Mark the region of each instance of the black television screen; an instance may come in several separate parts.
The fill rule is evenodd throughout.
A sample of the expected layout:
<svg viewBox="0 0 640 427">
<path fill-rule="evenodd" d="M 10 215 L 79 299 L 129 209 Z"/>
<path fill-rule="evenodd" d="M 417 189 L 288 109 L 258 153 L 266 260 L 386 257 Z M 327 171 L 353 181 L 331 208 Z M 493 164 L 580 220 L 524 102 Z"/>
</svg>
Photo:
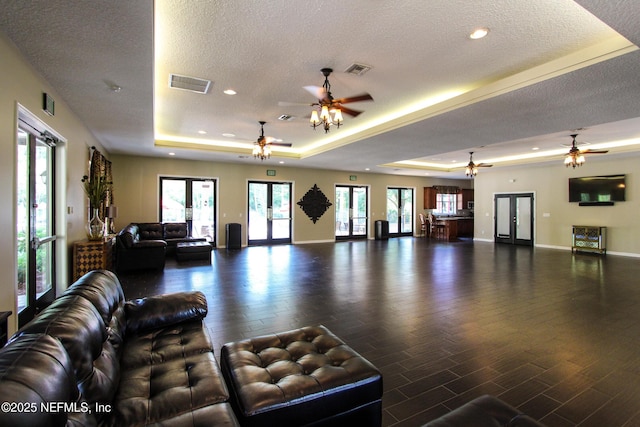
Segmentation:
<svg viewBox="0 0 640 427">
<path fill-rule="evenodd" d="M 596 176 L 573 178 L 569 178 L 569 202 L 596 203 L 603 203 L 621 201 L 625 201 L 625 190 L 626 186 L 625 179 L 625 175 L 612 175 L 608 176 Z"/>
</svg>

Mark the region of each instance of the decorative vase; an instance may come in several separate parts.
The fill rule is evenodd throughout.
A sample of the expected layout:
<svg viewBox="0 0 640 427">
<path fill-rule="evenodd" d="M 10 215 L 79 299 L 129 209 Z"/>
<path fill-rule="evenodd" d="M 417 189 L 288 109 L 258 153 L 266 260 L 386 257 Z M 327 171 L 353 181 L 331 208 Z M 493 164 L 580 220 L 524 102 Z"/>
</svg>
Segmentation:
<svg viewBox="0 0 640 427">
<path fill-rule="evenodd" d="M 105 223 L 100 219 L 97 208 L 94 208 L 92 217 L 89 220 L 87 224 L 87 234 L 89 240 L 102 240 L 104 237 L 105 227 Z"/>
</svg>

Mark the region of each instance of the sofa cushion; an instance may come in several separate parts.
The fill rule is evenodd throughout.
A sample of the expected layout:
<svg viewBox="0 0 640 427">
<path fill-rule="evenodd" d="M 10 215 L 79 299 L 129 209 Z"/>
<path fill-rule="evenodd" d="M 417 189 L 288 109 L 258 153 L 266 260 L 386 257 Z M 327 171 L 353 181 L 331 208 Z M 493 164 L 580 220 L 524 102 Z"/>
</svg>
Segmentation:
<svg viewBox="0 0 640 427">
<path fill-rule="evenodd" d="M 164 231 L 164 240 L 171 239 L 182 239 L 187 237 L 187 223 L 163 223 Z"/>
<path fill-rule="evenodd" d="M 189 322 L 185 322 L 160 329 L 149 330 L 135 335 L 129 335 L 125 344 L 121 359 L 121 368 L 124 370 L 148 364 L 156 364 L 193 354 L 213 352 L 213 347 L 201 320 L 196 320 Z"/>
<path fill-rule="evenodd" d="M 112 416 L 114 421 L 111 425 L 149 425 L 181 417 L 206 406 L 228 401 L 228 391 L 222 379 L 213 353 L 209 352 L 179 358 L 161 363 L 150 364 L 123 370 L 122 380 L 114 402 Z M 215 425 L 214 419 L 202 425 Z M 169 421 L 165 424 L 174 424 Z"/>
<path fill-rule="evenodd" d="M 161 223 L 138 223 L 139 235 L 140 240 L 163 240 L 164 238 L 163 227 Z"/>
<path fill-rule="evenodd" d="M 206 299 L 203 293 L 199 291 L 192 291 L 158 295 L 129 301 L 125 304 L 128 331 L 133 334 L 139 333 L 151 329 L 157 329 L 189 320 L 201 320 L 207 315 L 208 309 Z"/>
</svg>

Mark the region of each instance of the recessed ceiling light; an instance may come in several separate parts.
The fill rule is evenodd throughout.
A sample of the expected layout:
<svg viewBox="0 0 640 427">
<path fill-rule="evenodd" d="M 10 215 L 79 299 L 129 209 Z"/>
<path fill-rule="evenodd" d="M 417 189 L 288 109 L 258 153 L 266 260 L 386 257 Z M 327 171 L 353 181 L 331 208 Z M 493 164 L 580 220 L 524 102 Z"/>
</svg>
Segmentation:
<svg viewBox="0 0 640 427">
<path fill-rule="evenodd" d="M 282 161 L 279 161 L 280 164 L 284 164 L 286 162 Z"/>
<path fill-rule="evenodd" d="M 370 171 L 370 168 L 365 168 L 366 171 Z"/>
<path fill-rule="evenodd" d="M 489 30 L 489 29 L 484 27 L 482 28 L 478 28 L 474 30 L 473 31 L 469 36 L 469 38 L 476 40 L 476 39 L 480 39 L 484 37 L 488 34 Z"/>
<path fill-rule="evenodd" d="M 224 94 L 231 95 L 235 95 L 238 93 L 235 90 L 231 89 L 227 89 L 223 91 Z"/>
<path fill-rule="evenodd" d="M 203 135 L 206 134 L 207 134 L 207 132 L 203 130 L 199 130 L 198 133 L 199 134 Z"/>
<path fill-rule="evenodd" d="M 539 150 L 539 147 L 533 147 L 532 150 L 535 151 Z"/>
<path fill-rule="evenodd" d="M 175 156 L 175 153 L 173 152 L 169 152 L 168 155 L 171 156 Z"/>
<path fill-rule="evenodd" d="M 222 136 L 230 138 L 235 137 L 236 135 L 232 133 L 223 133 Z"/>
</svg>

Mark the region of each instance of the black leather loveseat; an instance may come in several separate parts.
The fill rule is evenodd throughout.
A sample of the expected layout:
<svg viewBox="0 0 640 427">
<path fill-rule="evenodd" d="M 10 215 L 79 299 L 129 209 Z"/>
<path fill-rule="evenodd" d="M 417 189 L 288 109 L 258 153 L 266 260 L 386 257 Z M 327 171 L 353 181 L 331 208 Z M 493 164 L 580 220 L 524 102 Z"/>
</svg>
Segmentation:
<svg viewBox="0 0 640 427">
<path fill-rule="evenodd" d="M 126 301 L 117 278 L 112 272 L 99 270 L 87 273 L 33 320 L 18 331 L 0 351 L 0 386 L 3 409 L 0 413 L 0 426 L 138 426 L 142 425 L 171 426 L 238 426 L 237 421 L 228 401 L 228 390 L 221 376 L 211 343 L 202 321 L 208 312 L 204 295 L 199 292 L 182 292 Z"/>
<path fill-rule="evenodd" d="M 133 270 L 152 269 L 163 270 L 166 256 L 175 253 L 176 244 L 186 242 L 207 241 L 203 238 L 188 237 L 187 223 L 132 223 L 123 228 L 116 236 L 116 269 L 119 273 Z"/>
</svg>

